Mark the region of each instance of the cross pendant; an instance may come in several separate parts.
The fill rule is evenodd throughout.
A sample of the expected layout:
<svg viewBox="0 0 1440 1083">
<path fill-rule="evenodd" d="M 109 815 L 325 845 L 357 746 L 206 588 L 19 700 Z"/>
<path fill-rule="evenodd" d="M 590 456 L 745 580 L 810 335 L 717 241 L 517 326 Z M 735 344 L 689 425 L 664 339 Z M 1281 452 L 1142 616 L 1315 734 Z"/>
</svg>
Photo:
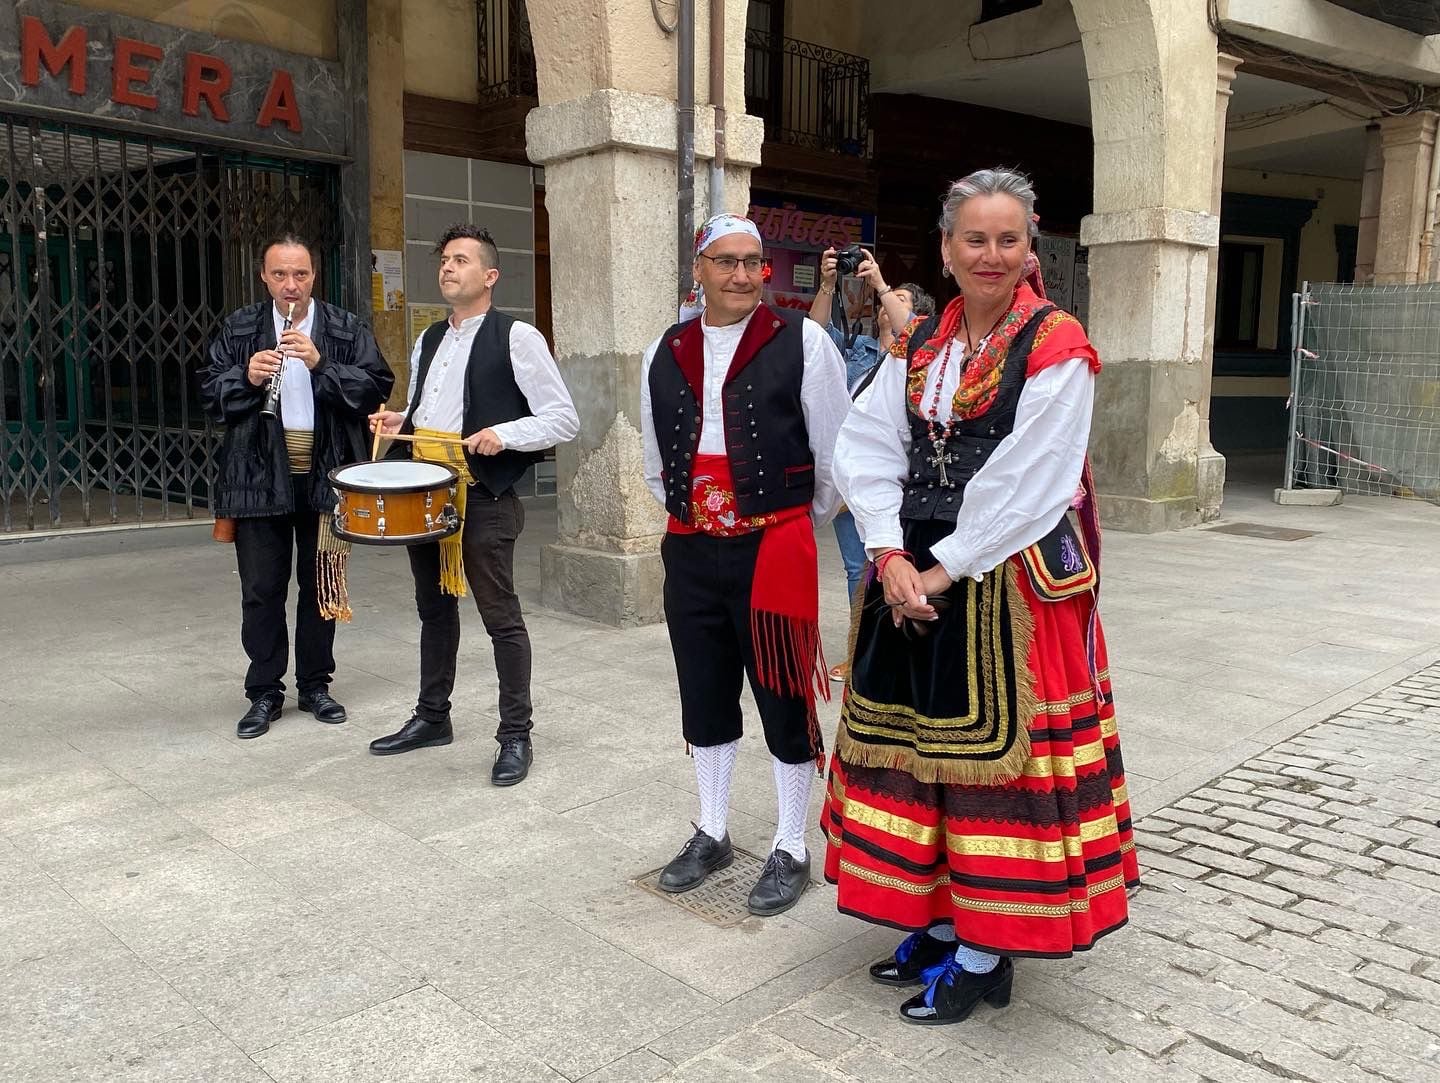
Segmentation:
<svg viewBox="0 0 1440 1083">
<path fill-rule="evenodd" d="M 942 486 L 948 484 L 946 465 L 954 462 L 953 456 L 945 450 L 946 439 L 942 436 L 931 439 L 934 450 L 934 455 L 929 461 L 930 465 L 938 467 L 939 473 L 939 479 Z"/>
</svg>

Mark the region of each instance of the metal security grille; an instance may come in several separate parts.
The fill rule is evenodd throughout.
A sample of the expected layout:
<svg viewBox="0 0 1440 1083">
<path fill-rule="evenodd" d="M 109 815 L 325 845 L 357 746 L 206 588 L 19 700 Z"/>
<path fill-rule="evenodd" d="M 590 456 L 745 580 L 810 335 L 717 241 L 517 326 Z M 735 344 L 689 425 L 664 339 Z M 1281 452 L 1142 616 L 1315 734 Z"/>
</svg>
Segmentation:
<svg viewBox="0 0 1440 1083">
<path fill-rule="evenodd" d="M 226 313 L 263 295 L 256 264 L 264 238 L 282 228 L 308 236 L 323 254 L 319 275 L 323 296 L 338 301 L 341 236 L 336 168 L 64 126 L 0 114 L 0 531 L 193 516 L 208 500 L 219 436 L 199 408 L 197 374 L 206 364 L 206 346 Z"/>
<path fill-rule="evenodd" d="M 1307 283 L 1295 298 L 1291 408 L 1291 433 L 1287 455 L 1289 486 L 1337 488 L 1350 493 L 1396 496 L 1440 502 L 1440 284 L 1373 286 Z"/>
</svg>

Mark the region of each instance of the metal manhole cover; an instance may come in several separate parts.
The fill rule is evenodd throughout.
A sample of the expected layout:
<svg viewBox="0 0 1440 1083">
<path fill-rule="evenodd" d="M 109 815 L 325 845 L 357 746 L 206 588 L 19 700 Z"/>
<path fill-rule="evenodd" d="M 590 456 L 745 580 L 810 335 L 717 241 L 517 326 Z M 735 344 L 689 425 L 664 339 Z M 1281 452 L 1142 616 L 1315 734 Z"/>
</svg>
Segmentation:
<svg viewBox="0 0 1440 1083">
<path fill-rule="evenodd" d="M 640 888 L 670 902 L 712 924 L 722 927 L 734 927 L 751 916 L 747 908 L 747 900 L 764 866 L 765 859 L 738 847 L 734 847 L 734 861 L 730 867 L 711 875 L 701 886 L 684 893 L 669 893 L 658 887 L 658 880 L 663 868 L 654 870 L 632 881 Z M 817 883 L 812 879 L 812 888 Z"/>
<path fill-rule="evenodd" d="M 1232 535 L 1279 541 L 1293 541 L 1313 536 L 1317 532 L 1254 523 L 1238 522 L 1209 528 L 1210 532 L 1226 533 Z"/>
</svg>

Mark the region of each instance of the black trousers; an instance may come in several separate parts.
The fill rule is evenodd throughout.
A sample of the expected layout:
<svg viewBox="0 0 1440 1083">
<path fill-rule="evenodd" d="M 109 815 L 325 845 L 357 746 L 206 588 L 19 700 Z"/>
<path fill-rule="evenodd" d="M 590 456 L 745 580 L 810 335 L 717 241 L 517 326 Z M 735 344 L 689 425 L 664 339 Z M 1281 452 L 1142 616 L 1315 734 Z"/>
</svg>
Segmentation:
<svg viewBox="0 0 1440 1083">
<path fill-rule="evenodd" d="M 316 511 L 304 510 L 286 515 L 237 519 L 235 547 L 242 597 L 241 641 L 250 662 L 245 681 L 246 696 L 252 701 L 263 694 L 284 691 L 289 652 L 286 604 L 293 565 L 298 590 L 295 635 L 295 675 L 298 691 L 307 694 L 328 688 L 335 669 L 333 649 L 336 622 L 321 617 L 317 599 L 316 556 L 319 523 Z"/>
<path fill-rule="evenodd" d="M 813 748 L 808 722 L 809 706 L 803 697 L 780 696 L 759 685 L 750 629 L 750 595 L 762 531 L 731 538 L 719 538 L 705 534 L 667 534 L 660 545 L 665 572 L 664 607 L 677 671 L 684 738 L 691 746 L 706 747 L 736 741 L 743 735 L 740 697 L 743 679 L 748 677 L 771 753 L 784 763 L 804 763 L 813 760 L 818 750 Z"/>
<path fill-rule="evenodd" d="M 514 586 L 514 546 L 524 526 L 524 507 L 512 488 L 498 498 L 477 486 L 469 487 L 461 536 L 465 577 L 492 643 L 499 686 L 499 725 L 496 739 L 527 736 L 532 728 L 531 681 L 532 658 L 530 641 Z M 408 547 L 421 628 L 419 697 L 414 714 L 430 722 L 449 722 L 460 637 L 459 599 L 440 590 L 440 543 L 430 543 Z"/>
</svg>

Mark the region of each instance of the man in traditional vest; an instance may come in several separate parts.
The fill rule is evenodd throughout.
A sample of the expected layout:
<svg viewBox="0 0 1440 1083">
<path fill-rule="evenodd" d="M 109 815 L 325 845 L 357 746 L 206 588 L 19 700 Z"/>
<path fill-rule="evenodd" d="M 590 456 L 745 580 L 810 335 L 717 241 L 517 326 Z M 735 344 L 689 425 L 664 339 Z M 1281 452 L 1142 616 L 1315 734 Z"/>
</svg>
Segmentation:
<svg viewBox="0 0 1440 1083">
<path fill-rule="evenodd" d="M 409 406 L 405 413 L 382 411 L 371 417 L 372 426 L 384 435 L 411 434 L 415 457 L 447 463 L 461 473 L 462 531 L 446 540 L 408 547 L 421 626 L 419 697 L 412 717 L 395 733 L 371 742 L 371 752 L 383 756 L 452 742 L 450 709 L 460 635 L 459 602 L 467 581 L 493 645 L 499 688 L 498 750 L 492 770 L 492 783 L 506 787 L 524 780 L 532 762 L 531 647 L 513 582 L 514 545 L 523 527 L 524 512 L 513 486 L 546 449 L 574 438 L 580 426 L 574 405 L 544 338 L 536 328 L 492 307 L 492 292 L 500 276 L 498 252 L 489 232 L 468 223 L 448 228 L 438 242 L 440 291 L 453 310 L 448 320 L 432 324 L 416 341 L 410 363 Z M 463 449 L 453 442 L 463 434 Z"/>
<path fill-rule="evenodd" d="M 818 630 L 818 578 L 814 528 L 831 520 L 840 503 L 831 472 L 833 444 L 849 406 L 843 359 L 823 329 L 802 314 L 762 305 L 763 259 L 760 235 L 749 219 L 719 214 L 698 231 L 694 267 L 696 290 L 686 308 L 699 315 L 670 328 L 647 351 L 640 385 L 646 483 L 671 516 L 661 550 L 666 573 L 664 602 L 680 690 L 683 735 L 694 756 L 701 807 L 695 833 L 663 871 L 659 886 L 674 893 L 691 890 L 734 859 L 726 824 L 730 786 L 742 733 L 741 686 L 747 675 L 772 757 L 778 797 L 778 830 L 762 873 L 749 898 L 750 913 L 766 917 L 790 909 L 808 884 L 810 863 L 805 843 L 811 781 L 824 757 L 815 704 L 816 688 L 828 693 Z"/>
</svg>

